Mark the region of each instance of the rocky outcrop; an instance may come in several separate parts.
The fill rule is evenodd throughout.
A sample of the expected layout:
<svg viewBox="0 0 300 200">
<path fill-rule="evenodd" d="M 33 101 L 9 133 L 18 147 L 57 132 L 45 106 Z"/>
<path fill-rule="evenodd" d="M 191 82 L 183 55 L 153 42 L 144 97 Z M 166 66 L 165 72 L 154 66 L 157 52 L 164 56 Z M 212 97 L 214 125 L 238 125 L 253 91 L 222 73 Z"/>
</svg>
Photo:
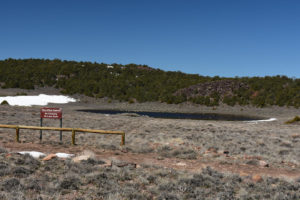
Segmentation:
<svg viewBox="0 0 300 200">
<path fill-rule="evenodd" d="M 249 86 L 245 83 L 234 80 L 218 80 L 220 81 L 216 81 L 201 83 L 194 85 L 181 89 L 174 93 L 174 95 L 183 95 L 187 97 L 188 98 L 193 98 L 199 96 L 210 96 L 213 94 L 217 94 L 221 97 L 227 96 L 231 96 L 235 93 L 234 92 L 239 90 L 240 89 L 249 89 Z"/>
</svg>

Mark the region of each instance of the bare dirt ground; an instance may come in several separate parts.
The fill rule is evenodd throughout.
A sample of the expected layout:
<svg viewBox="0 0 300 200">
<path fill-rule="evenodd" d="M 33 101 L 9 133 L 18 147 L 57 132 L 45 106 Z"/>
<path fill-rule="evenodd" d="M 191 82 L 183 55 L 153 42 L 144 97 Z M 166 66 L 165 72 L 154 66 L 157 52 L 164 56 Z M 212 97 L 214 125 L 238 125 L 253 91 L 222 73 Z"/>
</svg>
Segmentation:
<svg viewBox="0 0 300 200">
<path fill-rule="evenodd" d="M 45 131 L 43 135 L 43 141 L 39 141 L 39 131 L 21 130 L 20 136 L 21 143 L 15 143 L 15 131 L 11 129 L 0 129 L 0 147 L 7 149 L 9 153 L 27 150 L 32 150 L 47 153 L 54 153 L 61 152 L 79 154 L 86 149 L 95 153 L 97 159 L 108 161 L 115 161 L 127 163 L 137 166 L 150 166 L 174 170 L 184 173 L 191 174 L 200 173 L 208 167 L 220 173 L 235 175 L 255 183 L 255 176 L 261 176 L 265 181 L 269 178 L 278 178 L 284 181 L 298 183 L 300 179 L 300 128 L 299 124 L 286 125 L 284 122 L 300 114 L 300 109 L 273 107 L 266 108 L 236 107 L 222 106 L 215 108 L 197 106 L 189 104 L 175 105 L 170 105 L 158 103 L 132 104 L 115 102 L 109 103 L 105 99 L 97 100 L 80 96 L 73 97 L 80 98 L 80 102 L 63 105 L 49 105 L 63 108 L 63 127 L 86 128 L 106 130 L 120 130 L 126 132 L 126 146 L 120 146 L 121 137 L 113 135 L 100 135 L 88 133 L 76 133 L 76 146 L 71 145 L 71 133 L 63 132 L 63 142 L 59 144 L 59 133 L 54 131 Z M 133 116 L 125 114 L 112 115 L 78 112 L 77 109 L 114 109 L 148 111 L 189 112 L 211 112 L 233 114 L 244 114 L 269 118 L 274 117 L 279 120 L 270 122 L 248 123 L 241 121 L 216 121 L 194 120 L 159 119 L 142 116 Z M 6 106 L 0 106 L 0 124 L 30 125 L 39 126 L 39 106 L 29 107 L 14 107 Z M 45 119 L 44 126 L 58 126 L 59 122 L 55 120 Z M 1 90 L 0 94 L 6 94 L 5 90 Z"/>
</svg>

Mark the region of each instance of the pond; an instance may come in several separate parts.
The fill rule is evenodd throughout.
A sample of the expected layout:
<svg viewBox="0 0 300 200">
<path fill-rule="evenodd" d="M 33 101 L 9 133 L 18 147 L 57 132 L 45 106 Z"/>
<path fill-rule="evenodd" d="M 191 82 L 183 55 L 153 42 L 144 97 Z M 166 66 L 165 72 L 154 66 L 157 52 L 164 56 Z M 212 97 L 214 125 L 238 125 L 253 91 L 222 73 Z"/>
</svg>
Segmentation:
<svg viewBox="0 0 300 200">
<path fill-rule="evenodd" d="M 184 119 L 203 120 L 212 120 L 233 121 L 241 121 L 260 120 L 264 118 L 262 118 L 253 116 L 239 115 L 224 114 L 216 113 L 183 113 L 163 112 L 144 112 L 132 111 L 112 110 L 101 110 L 87 109 L 84 109 L 80 110 L 76 110 L 82 112 L 86 112 L 102 114 L 108 114 L 112 115 L 117 114 L 123 114 L 125 113 L 133 116 L 135 115 L 146 116 L 155 118 L 176 119 Z"/>
</svg>

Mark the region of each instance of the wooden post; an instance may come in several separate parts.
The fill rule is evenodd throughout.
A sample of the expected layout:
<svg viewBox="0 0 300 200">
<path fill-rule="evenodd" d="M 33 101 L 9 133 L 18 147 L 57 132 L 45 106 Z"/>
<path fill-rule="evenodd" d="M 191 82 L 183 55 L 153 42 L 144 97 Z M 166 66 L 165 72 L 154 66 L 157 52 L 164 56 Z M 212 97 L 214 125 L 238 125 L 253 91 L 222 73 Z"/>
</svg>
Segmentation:
<svg viewBox="0 0 300 200">
<path fill-rule="evenodd" d="M 62 130 L 60 130 L 60 142 L 62 142 Z M 62 128 L 62 117 L 60 120 L 60 128 Z"/>
<path fill-rule="evenodd" d="M 43 127 L 43 118 L 40 118 L 40 127 Z M 42 139 L 42 130 L 40 130 L 40 142 Z"/>
<path fill-rule="evenodd" d="M 19 128 L 17 126 L 16 131 L 16 142 L 20 142 L 19 139 Z"/>
<path fill-rule="evenodd" d="M 121 145 L 125 145 L 125 132 L 121 131 L 113 131 L 101 130 L 87 129 L 71 128 L 67 128 L 49 127 L 31 126 L 13 125 L 6 125 L 0 124 L 0 128 L 9 128 L 16 129 L 16 142 L 20 142 L 19 137 L 19 130 L 22 129 L 42 130 L 46 130 L 63 131 L 72 131 L 72 144 L 75 145 L 76 145 L 75 140 L 75 136 L 76 132 L 85 132 L 101 134 L 106 134 L 121 135 Z"/>
<path fill-rule="evenodd" d="M 125 145 L 125 133 L 123 133 L 122 136 L 121 145 Z"/>
<path fill-rule="evenodd" d="M 72 133 L 72 145 L 75 145 L 75 130 L 73 128 Z"/>
</svg>

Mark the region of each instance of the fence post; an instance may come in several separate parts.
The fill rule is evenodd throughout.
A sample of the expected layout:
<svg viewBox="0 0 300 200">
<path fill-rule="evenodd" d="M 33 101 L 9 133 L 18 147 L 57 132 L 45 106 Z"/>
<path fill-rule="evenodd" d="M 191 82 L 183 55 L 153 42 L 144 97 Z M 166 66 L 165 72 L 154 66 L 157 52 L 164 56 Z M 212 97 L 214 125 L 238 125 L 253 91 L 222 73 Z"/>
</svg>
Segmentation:
<svg viewBox="0 0 300 200">
<path fill-rule="evenodd" d="M 62 142 L 62 131 L 60 129 L 60 142 Z M 62 117 L 60 120 L 60 128 L 62 128 Z"/>
<path fill-rule="evenodd" d="M 43 127 L 43 118 L 41 116 L 40 121 L 40 127 Z M 42 140 L 42 130 L 40 130 L 40 140 Z"/>
<path fill-rule="evenodd" d="M 17 126 L 16 131 L 16 142 L 19 142 L 19 128 Z"/>
<path fill-rule="evenodd" d="M 125 145 L 125 133 L 122 133 L 122 138 L 121 145 Z"/>
<path fill-rule="evenodd" d="M 72 133 L 72 145 L 75 145 L 75 130 L 73 128 Z"/>
</svg>

